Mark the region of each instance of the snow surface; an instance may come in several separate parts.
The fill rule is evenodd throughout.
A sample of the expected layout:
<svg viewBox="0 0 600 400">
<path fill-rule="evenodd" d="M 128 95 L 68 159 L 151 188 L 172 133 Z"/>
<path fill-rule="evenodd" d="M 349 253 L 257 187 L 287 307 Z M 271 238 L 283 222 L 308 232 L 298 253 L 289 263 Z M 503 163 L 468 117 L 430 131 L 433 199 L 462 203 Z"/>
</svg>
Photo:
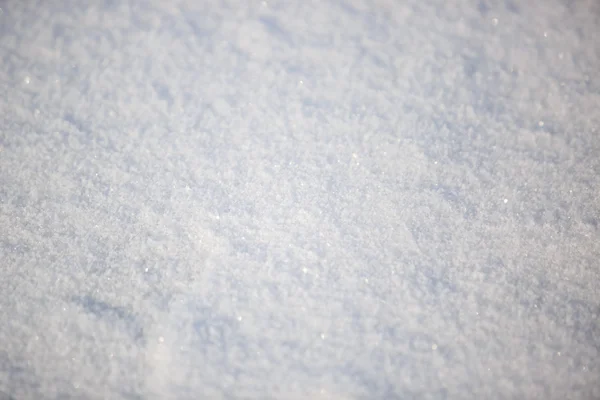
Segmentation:
<svg viewBox="0 0 600 400">
<path fill-rule="evenodd" d="M 0 1 L 0 399 L 600 399 L 600 3 L 594 0 L 472 1 L 468 0 L 172 1 Z"/>
</svg>

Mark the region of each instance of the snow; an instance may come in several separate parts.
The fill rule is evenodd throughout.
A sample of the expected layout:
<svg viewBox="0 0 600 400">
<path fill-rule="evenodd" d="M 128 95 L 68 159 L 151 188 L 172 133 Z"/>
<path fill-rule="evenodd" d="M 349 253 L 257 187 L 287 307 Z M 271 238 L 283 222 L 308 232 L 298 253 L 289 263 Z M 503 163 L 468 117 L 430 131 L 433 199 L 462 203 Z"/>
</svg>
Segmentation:
<svg viewBox="0 0 600 400">
<path fill-rule="evenodd" d="M 180 399 L 213 398 L 349 399 L 360 398 L 509 398 L 600 398 L 600 297 L 600 143 L 594 132 L 600 122 L 598 90 L 600 6 L 593 2 L 534 1 L 526 2 L 445 1 L 252 1 L 248 2 L 134 1 L 8 2 L 0 10 L 0 291 L 0 398 Z"/>
</svg>

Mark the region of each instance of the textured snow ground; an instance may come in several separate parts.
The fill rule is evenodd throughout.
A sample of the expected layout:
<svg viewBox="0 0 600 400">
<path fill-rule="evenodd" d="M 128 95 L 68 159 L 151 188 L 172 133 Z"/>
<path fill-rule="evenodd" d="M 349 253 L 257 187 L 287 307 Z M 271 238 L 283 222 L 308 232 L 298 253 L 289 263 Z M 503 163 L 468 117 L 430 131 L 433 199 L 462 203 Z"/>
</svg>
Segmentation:
<svg viewBox="0 0 600 400">
<path fill-rule="evenodd" d="M 600 4 L 594 0 L 564 1 L 337 1 L 8 1 L 0 2 L 0 399 L 194 399 L 198 398 L 363 399 L 598 399 L 600 395 Z"/>
</svg>

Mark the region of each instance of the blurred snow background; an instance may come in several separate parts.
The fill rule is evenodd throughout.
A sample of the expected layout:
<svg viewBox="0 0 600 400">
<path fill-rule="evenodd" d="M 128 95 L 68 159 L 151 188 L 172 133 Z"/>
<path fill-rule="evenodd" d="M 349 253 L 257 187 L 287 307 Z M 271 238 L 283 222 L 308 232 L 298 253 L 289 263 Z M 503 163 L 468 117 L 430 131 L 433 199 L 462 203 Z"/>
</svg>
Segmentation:
<svg viewBox="0 0 600 400">
<path fill-rule="evenodd" d="M 600 31 L 600 2 L 590 1 L 420 1 L 54 1 L 0 1 L 0 399 L 194 399 L 198 398 L 315 399 L 412 399 L 600 398 Z"/>
</svg>

